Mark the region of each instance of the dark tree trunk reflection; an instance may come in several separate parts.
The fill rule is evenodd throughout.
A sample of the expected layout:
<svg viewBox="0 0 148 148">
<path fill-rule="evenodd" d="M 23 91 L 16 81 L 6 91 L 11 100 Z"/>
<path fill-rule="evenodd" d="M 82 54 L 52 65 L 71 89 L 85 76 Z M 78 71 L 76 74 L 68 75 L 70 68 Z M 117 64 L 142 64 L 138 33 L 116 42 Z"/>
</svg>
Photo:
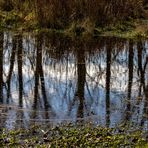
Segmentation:
<svg viewBox="0 0 148 148">
<path fill-rule="evenodd" d="M 107 54 L 106 63 L 107 67 L 106 65 L 106 126 L 108 126 L 109 128 L 110 122 L 110 85 L 111 71 L 111 56 L 112 48 L 110 44 L 111 43 L 108 43 L 106 49 Z"/>
<path fill-rule="evenodd" d="M 37 102 L 38 98 L 38 92 L 39 80 L 39 76 L 37 71 L 38 69 L 37 65 L 36 67 L 35 74 L 35 80 L 34 93 L 34 98 L 33 109 L 36 110 L 37 108 L 37 104 L 38 100 Z"/>
<path fill-rule="evenodd" d="M 82 48 L 81 50 L 78 50 L 77 53 L 77 76 L 78 74 L 77 82 L 77 86 L 76 95 L 74 96 L 78 97 L 79 101 L 78 112 L 77 117 L 81 117 L 81 119 L 84 115 L 84 98 L 85 100 L 84 96 L 85 86 L 86 76 L 86 72 L 85 57 L 85 52 Z"/>
<path fill-rule="evenodd" d="M 148 116 L 148 84 L 146 84 L 145 77 L 146 71 L 148 64 L 148 56 L 146 56 L 145 63 L 144 61 L 142 72 L 141 78 L 141 82 L 143 85 L 143 89 L 145 97 L 144 100 L 143 113 L 143 117 L 141 121 L 141 126 L 143 126 L 145 122 L 146 120 L 147 122 Z"/>
<path fill-rule="evenodd" d="M 39 85 L 41 82 L 41 87 L 42 97 L 44 102 L 45 114 L 46 118 L 48 118 L 48 116 L 47 112 L 50 106 L 48 102 L 48 99 L 47 98 L 45 85 L 44 74 L 42 66 L 42 45 L 43 37 L 40 33 L 37 37 L 37 50 L 36 63 L 35 78 L 34 96 L 34 103 L 33 107 L 36 111 L 37 107 L 39 98 L 40 98 L 39 93 Z"/>
<path fill-rule="evenodd" d="M 0 32 L 0 103 L 3 103 L 3 34 L 4 33 Z"/>
<path fill-rule="evenodd" d="M 39 96 L 38 92 L 39 82 L 39 73 L 38 62 L 39 64 L 41 59 L 40 58 L 40 51 L 38 51 L 42 49 L 38 48 L 39 44 L 38 46 L 39 42 L 38 44 L 38 38 L 37 40 L 37 44 L 36 59 L 36 68 L 34 74 L 35 79 L 34 90 L 34 98 L 33 109 L 36 110 L 37 109 L 37 105 L 39 97 L 38 94 Z"/>
<path fill-rule="evenodd" d="M 23 99 L 22 101 L 23 97 L 23 82 L 22 67 L 22 56 L 23 52 L 22 49 L 23 51 L 22 46 L 22 37 L 20 34 L 18 37 L 18 51 L 17 55 L 18 53 L 17 57 L 18 69 L 19 85 L 19 106 L 22 107 L 23 105 Z"/>
<path fill-rule="evenodd" d="M 128 63 L 128 72 L 129 70 L 128 77 L 128 97 L 127 95 L 128 99 L 127 97 L 127 102 L 126 117 L 127 122 L 130 118 L 131 116 L 131 95 L 132 89 L 133 75 L 133 63 L 134 65 L 133 60 L 134 56 L 133 45 L 133 41 L 130 40 L 129 43 L 129 48 Z"/>
<path fill-rule="evenodd" d="M 143 117 L 141 121 L 141 126 L 143 126 L 145 122 L 146 120 L 147 122 L 148 116 L 148 83 L 146 87 L 145 85 L 144 91 L 145 97 L 144 102 L 143 113 Z"/>
<path fill-rule="evenodd" d="M 10 93 L 11 89 L 11 79 L 13 71 L 15 61 L 16 49 L 17 42 L 16 38 L 18 37 L 14 36 L 13 39 L 12 44 L 13 42 L 12 54 L 11 52 L 10 63 L 10 67 L 7 80 L 8 89 L 7 96 L 7 103 L 9 103 L 9 99 L 10 95 L 11 91 Z"/>
<path fill-rule="evenodd" d="M 141 86 L 140 91 L 140 95 L 141 93 L 141 89 L 144 84 L 144 72 L 142 64 L 142 49 L 143 51 L 142 41 L 141 43 L 139 40 L 137 49 L 138 51 L 138 74 L 140 77 Z"/>
</svg>

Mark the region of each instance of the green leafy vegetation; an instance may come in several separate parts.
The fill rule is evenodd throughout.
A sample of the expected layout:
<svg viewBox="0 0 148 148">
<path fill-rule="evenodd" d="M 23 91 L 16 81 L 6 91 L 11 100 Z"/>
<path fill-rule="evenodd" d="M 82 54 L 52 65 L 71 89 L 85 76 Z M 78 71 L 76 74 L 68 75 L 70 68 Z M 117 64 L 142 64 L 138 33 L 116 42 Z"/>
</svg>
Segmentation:
<svg viewBox="0 0 148 148">
<path fill-rule="evenodd" d="M 46 127 L 46 128 L 42 126 L 35 126 L 29 129 L 23 129 L 7 131 L 6 130 L 2 130 L 2 134 L 0 136 L 0 147 L 22 147 L 20 146 L 29 147 L 81 147 L 115 147 L 141 147 L 145 148 L 148 146 L 147 137 L 148 136 L 146 132 L 141 132 L 141 130 L 134 129 L 130 129 L 130 130 L 125 127 L 112 128 L 100 127 L 94 127 L 91 125 L 80 126 L 80 125 L 75 126 L 71 124 L 63 126 L 57 126 L 53 128 Z"/>
</svg>

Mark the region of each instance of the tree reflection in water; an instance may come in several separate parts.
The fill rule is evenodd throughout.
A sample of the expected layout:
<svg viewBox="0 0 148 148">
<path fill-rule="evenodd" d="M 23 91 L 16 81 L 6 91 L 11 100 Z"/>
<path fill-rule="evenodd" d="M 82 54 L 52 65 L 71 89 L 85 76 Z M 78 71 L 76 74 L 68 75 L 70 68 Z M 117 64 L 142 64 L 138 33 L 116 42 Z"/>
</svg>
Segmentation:
<svg viewBox="0 0 148 148">
<path fill-rule="evenodd" d="M 44 74 L 42 66 L 42 58 L 43 60 L 42 55 L 43 51 L 42 50 L 42 45 L 43 39 L 42 34 L 38 34 L 40 35 L 37 35 L 37 45 L 36 58 L 36 62 L 35 77 L 34 95 L 34 99 L 33 108 L 35 111 L 38 109 L 38 104 L 40 101 L 40 99 L 43 99 L 44 103 L 45 114 L 45 118 L 49 119 L 47 118 L 49 118 L 48 115 L 48 110 L 50 106 L 47 98 L 45 85 Z M 41 86 L 42 98 L 39 93 L 39 88 L 40 84 Z M 35 115 L 34 116 L 35 118 Z"/>
<path fill-rule="evenodd" d="M 3 32 L 0 31 L 0 103 L 3 103 Z"/>
<path fill-rule="evenodd" d="M 107 38 L 89 39 L 72 39 L 68 37 L 53 34 L 51 35 L 41 34 L 41 33 L 35 36 L 30 34 L 26 35 L 17 35 L 9 34 L 10 37 L 7 37 L 7 41 L 3 39 L 4 36 L 2 32 L 0 35 L 0 45 L 2 50 L 0 50 L 0 86 L 1 94 L 0 101 L 7 104 L 7 118 L 3 121 L 10 124 L 12 119 L 15 121 L 12 126 L 16 126 L 20 124 L 27 126 L 32 122 L 41 121 L 41 123 L 48 121 L 55 123 L 63 122 L 63 120 L 71 120 L 75 122 L 80 119 L 86 121 L 90 120 L 102 125 L 106 122 L 106 126 L 113 126 L 120 123 L 122 120 L 134 122 L 140 126 L 146 126 L 147 122 L 147 107 L 148 97 L 147 92 L 148 70 L 148 45 L 147 41 L 143 41 L 133 42 L 132 40 L 128 41 L 116 38 Z M 5 33 L 5 39 L 8 34 L 9 33 Z M 8 42 L 7 47 L 3 46 Z M 11 104 L 11 110 L 8 108 Z M 19 123 L 20 118 L 22 122 Z"/>
<path fill-rule="evenodd" d="M 106 58 L 106 126 L 109 127 L 110 123 L 110 86 L 111 72 L 111 58 L 112 46 L 112 42 L 110 39 L 108 43 L 107 41 L 106 47 L 107 45 L 106 50 L 107 55 Z"/>
<path fill-rule="evenodd" d="M 77 50 L 77 78 L 78 76 L 77 80 L 77 84 L 75 97 L 78 97 L 79 100 L 78 111 L 77 117 L 79 118 L 79 117 L 83 118 L 84 116 L 84 104 L 85 100 L 84 95 L 85 89 L 86 73 L 85 58 L 85 53 L 84 49 L 81 49 L 81 48 Z"/>
<path fill-rule="evenodd" d="M 13 42 L 12 50 L 10 58 L 10 66 L 7 78 L 6 83 L 8 87 L 7 94 L 7 102 L 9 105 L 9 100 L 11 93 L 11 81 L 14 68 L 15 59 L 16 53 L 17 49 L 16 51 L 17 45 L 17 36 L 14 36 L 13 39 L 12 44 Z M 21 49 L 20 49 L 21 51 L 23 50 Z"/>
<path fill-rule="evenodd" d="M 20 34 L 17 38 L 18 44 L 17 57 L 18 71 L 18 75 L 19 89 L 19 107 L 23 107 L 23 99 L 22 101 L 23 97 L 23 80 L 22 71 L 22 67 L 23 63 L 22 62 L 23 53 L 22 49 L 23 51 L 22 46 L 22 37 Z"/>
<path fill-rule="evenodd" d="M 128 72 L 129 70 L 128 75 L 128 88 L 127 103 L 127 107 L 126 116 L 126 120 L 129 121 L 131 116 L 131 96 L 132 90 L 133 76 L 133 67 L 134 67 L 133 63 L 134 65 L 133 61 L 134 55 L 133 47 L 133 43 L 130 39 L 129 44 L 129 48 L 128 63 Z"/>
</svg>

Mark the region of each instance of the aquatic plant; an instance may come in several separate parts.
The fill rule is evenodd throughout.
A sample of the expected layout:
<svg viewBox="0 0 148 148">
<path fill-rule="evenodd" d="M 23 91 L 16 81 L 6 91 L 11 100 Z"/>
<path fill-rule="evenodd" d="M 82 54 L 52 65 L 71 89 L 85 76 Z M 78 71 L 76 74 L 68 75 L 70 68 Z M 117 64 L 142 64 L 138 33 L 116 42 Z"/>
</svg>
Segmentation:
<svg viewBox="0 0 148 148">
<path fill-rule="evenodd" d="M 0 136 L 0 146 L 3 147 L 22 147 L 20 146 L 29 147 L 81 147 L 111 147 L 109 148 L 116 147 L 141 147 L 145 148 L 148 146 L 146 133 L 143 132 L 139 130 L 128 129 L 125 127 L 112 128 L 98 127 L 94 127 L 90 125 L 87 125 L 83 126 L 79 125 L 75 126 L 71 124 L 65 126 L 57 126 L 52 128 L 40 126 L 35 126 L 25 130 L 25 129 L 12 130 L 10 131 L 2 130 L 2 134 Z"/>
</svg>

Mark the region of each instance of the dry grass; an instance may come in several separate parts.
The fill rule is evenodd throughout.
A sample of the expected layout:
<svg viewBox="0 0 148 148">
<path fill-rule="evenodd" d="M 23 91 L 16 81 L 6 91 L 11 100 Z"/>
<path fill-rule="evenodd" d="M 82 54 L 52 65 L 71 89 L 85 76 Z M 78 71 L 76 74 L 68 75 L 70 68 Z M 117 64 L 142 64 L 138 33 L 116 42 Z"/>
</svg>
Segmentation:
<svg viewBox="0 0 148 148">
<path fill-rule="evenodd" d="M 36 19 L 41 27 L 56 28 L 64 28 L 74 23 L 77 24 L 81 24 L 86 27 L 91 26 L 89 27 L 101 25 L 113 23 L 120 20 L 127 19 L 130 17 L 136 18 L 141 16 L 143 13 L 143 4 L 144 0 L 31 0 L 0 0 L 0 5 L 1 7 L 6 9 L 7 10 L 10 6 L 18 11 L 22 12 L 25 15 L 27 15 L 33 11 L 35 12 Z M 92 29 L 88 29 L 88 31 L 90 30 Z"/>
<path fill-rule="evenodd" d="M 43 25 L 45 24 L 46 26 L 53 27 L 57 26 L 61 27 L 69 25 L 72 22 L 82 22 L 88 20 L 89 20 L 96 25 L 102 25 L 112 23 L 118 20 L 126 19 L 130 16 L 135 18 L 140 16 L 142 14 L 143 8 L 143 0 L 92 0 L 66 0 L 68 1 L 60 0 L 41 0 L 43 1 L 38 0 L 37 5 L 37 11 L 39 8 L 39 12 L 38 10 L 36 14 L 41 16 L 41 19 L 39 16 L 38 20 L 44 20 Z"/>
</svg>

